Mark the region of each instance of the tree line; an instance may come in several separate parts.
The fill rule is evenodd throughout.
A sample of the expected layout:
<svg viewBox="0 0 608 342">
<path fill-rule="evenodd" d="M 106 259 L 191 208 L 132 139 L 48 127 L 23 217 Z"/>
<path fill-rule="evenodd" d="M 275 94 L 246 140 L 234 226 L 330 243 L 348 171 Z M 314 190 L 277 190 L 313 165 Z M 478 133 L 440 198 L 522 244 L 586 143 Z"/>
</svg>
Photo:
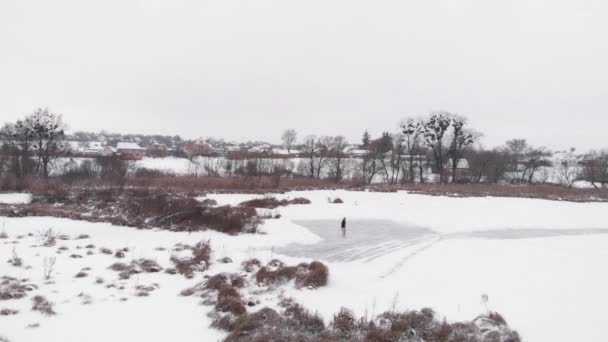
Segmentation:
<svg viewBox="0 0 608 342">
<path fill-rule="evenodd" d="M 530 183 L 548 181 L 551 176 L 564 185 L 572 188 L 576 180 L 586 180 L 596 187 L 608 187 L 608 151 L 592 151 L 581 160 L 561 160 L 558 165 L 553 165 L 551 160 L 552 152 L 545 148 L 532 146 L 524 139 L 513 139 L 506 141 L 504 145 L 489 149 L 483 148 L 479 141 L 482 134 L 469 126 L 466 117 L 447 112 L 434 112 L 423 118 L 407 118 L 401 121 L 398 132 L 386 131 L 374 138 L 365 130 L 355 152 L 349 149 L 353 147 L 343 135 L 325 136 L 307 135 L 299 143 L 296 129 L 288 129 L 280 136 L 284 147 L 289 153 L 298 149 L 299 163 L 291 170 L 288 164 L 274 161 L 266 165 L 263 157 L 236 163 L 232 161 L 224 163 L 209 159 L 196 170 L 196 174 L 213 176 L 254 174 L 258 176 L 295 174 L 312 178 L 355 181 L 365 184 L 376 182 L 394 183 L 423 183 L 427 182 L 450 183 Z M 18 179 L 29 177 L 49 178 L 54 161 L 65 155 L 68 148 L 66 142 L 66 126 L 61 116 L 46 109 L 37 109 L 20 120 L 4 124 L 0 130 L 0 175 L 11 175 Z M 95 177 L 102 176 L 124 178 L 130 166 L 116 158 L 100 157 L 81 166 L 80 175 Z M 548 169 L 552 169 L 553 175 L 546 174 Z M 80 137 L 85 139 L 86 135 L 82 133 Z M 172 141 L 181 140 L 175 136 Z"/>
</svg>

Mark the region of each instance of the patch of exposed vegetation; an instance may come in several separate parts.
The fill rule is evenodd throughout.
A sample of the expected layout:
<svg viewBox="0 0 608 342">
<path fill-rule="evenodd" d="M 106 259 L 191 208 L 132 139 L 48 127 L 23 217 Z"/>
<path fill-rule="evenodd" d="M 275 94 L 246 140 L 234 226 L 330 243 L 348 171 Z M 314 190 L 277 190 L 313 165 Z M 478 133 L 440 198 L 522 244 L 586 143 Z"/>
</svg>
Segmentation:
<svg viewBox="0 0 608 342">
<path fill-rule="evenodd" d="M 20 299 L 26 296 L 28 292 L 32 291 L 38 287 L 32 284 L 27 284 L 25 279 L 20 280 L 15 278 L 6 276 L 2 276 L 0 279 L 0 300 Z"/>
<path fill-rule="evenodd" d="M 119 277 L 122 279 L 129 279 L 132 275 L 136 274 L 145 273 L 154 273 L 159 272 L 163 269 L 156 261 L 149 259 L 142 258 L 131 261 L 129 264 L 119 262 L 112 264 L 109 268 L 114 271 L 119 272 Z"/>
<path fill-rule="evenodd" d="M 257 283 L 270 286 L 282 284 L 295 279 L 295 284 L 296 288 L 317 288 L 327 285 L 329 274 L 327 266 L 318 261 L 314 261 L 310 264 L 302 263 L 296 266 L 287 266 L 277 259 L 271 261 L 265 266 L 259 269 L 255 276 Z"/>
<path fill-rule="evenodd" d="M 294 204 L 309 204 L 312 202 L 308 199 L 300 197 L 288 200 L 289 199 L 285 199 L 279 200 L 274 197 L 269 196 L 267 197 L 254 199 L 242 202 L 238 205 L 245 207 L 274 209 L 281 206 L 286 206 Z"/>
<path fill-rule="evenodd" d="M 209 229 L 231 234 L 236 234 L 244 232 L 255 232 L 261 221 L 254 209 L 249 207 L 215 206 L 204 204 L 188 196 L 176 194 L 169 194 L 159 191 L 130 189 L 122 191 L 104 190 L 74 191 L 58 198 L 48 194 L 34 196 L 33 203 L 20 205 L 0 205 L 0 215 L 16 217 L 31 216 L 51 216 L 96 222 L 108 222 L 116 225 L 129 226 L 141 228 L 158 228 L 176 231 L 196 231 Z"/>
<path fill-rule="evenodd" d="M 405 341 L 412 342 L 434 341 L 457 342 L 484 342 L 488 341 L 507 342 L 517 342 L 521 341 L 518 333 L 510 328 L 498 313 L 489 313 L 478 317 L 470 322 L 449 323 L 444 319 L 439 319 L 431 309 L 423 309 L 419 311 L 385 312 L 371 319 L 355 317 L 351 311 L 343 308 L 334 317 L 327 327 L 321 318 L 291 300 L 280 303 L 284 309 L 281 313 L 269 308 L 264 308 L 254 313 L 243 314 L 238 316 L 230 315 L 218 316 L 213 321 L 212 326 L 229 332 L 224 342 L 292 341 L 311 342 L 340 342 L 344 341 L 365 342 Z"/>
<path fill-rule="evenodd" d="M 180 257 L 174 254 L 170 259 L 175 266 L 176 272 L 189 278 L 193 277 L 195 272 L 202 272 L 208 269 L 210 265 L 211 252 L 210 241 L 202 241 L 193 246 L 184 245 L 179 248 L 181 250 L 191 250 L 191 256 L 187 257 Z"/>
<path fill-rule="evenodd" d="M 32 298 L 33 305 L 32 308 L 33 311 L 37 311 L 45 315 L 55 315 L 56 313 L 54 310 L 54 303 L 51 302 L 44 297 L 40 295 L 38 295 Z"/>
</svg>

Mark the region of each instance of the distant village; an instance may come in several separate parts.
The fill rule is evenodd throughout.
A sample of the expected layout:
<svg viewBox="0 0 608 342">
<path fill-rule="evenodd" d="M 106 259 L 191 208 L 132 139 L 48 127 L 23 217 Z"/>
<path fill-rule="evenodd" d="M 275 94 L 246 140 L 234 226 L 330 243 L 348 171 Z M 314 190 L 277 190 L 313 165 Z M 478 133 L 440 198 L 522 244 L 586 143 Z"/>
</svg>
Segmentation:
<svg viewBox="0 0 608 342">
<path fill-rule="evenodd" d="M 179 137 L 135 135 L 95 135 L 84 133 L 78 133 L 67 136 L 67 154 L 72 157 L 119 156 L 124 159 L 133 160 L 140 160 L 146 157 L 166 157 L 171 156 L 185 158 L 201 156 L 237 158 L 259 157 L 270 158 L 297 158 L 303 156 L 303 152 L 297 145 L 292 148 L 288 149 L 281 145 L 275 145 L 265 142 L 251 142 L 239 143 L 210 138 L 200 138 L 193 140 L 184 140 Z M 343 155 L 347 158 L 362 157 L 369 152 L 360 145 L 349 145 L 344 148 Z"/>
</svg>

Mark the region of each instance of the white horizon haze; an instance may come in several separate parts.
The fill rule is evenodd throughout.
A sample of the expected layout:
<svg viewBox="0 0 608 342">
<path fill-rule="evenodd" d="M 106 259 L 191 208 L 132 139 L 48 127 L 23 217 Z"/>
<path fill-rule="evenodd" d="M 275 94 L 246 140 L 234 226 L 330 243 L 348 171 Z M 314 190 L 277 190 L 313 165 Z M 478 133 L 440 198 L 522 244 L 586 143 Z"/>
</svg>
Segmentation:
<svg viewBox="0 0 608 342">
<path fill-rule="evenodd" d="M 278 143 L 283 129 L 295 128 L 301 138 L 308 134 L 345 136 L 355 144 L 366 129 L 376 137 L 384 130 L 395 131 L 401 118 L 423 116 L 440 109 L 467 116 L 471 127 L 483 133 L 483 146 L 492 147 L 512 138 L 526 138 L 531 144 L 560 150 L 574 146 L 579 151 L 608 148 L 608 39 L 608 3 L 597 0 L 413 0 L 311 0 L 305 1 L 279 0 L 190 0 L 22 1 L 0 0 L 0 124 L 20 118 L 41 106 L 62 114 L 72 130 L 178 135 L 189 138 L 212 136 L 229 140 L 265 140 Z"/>
</svg>

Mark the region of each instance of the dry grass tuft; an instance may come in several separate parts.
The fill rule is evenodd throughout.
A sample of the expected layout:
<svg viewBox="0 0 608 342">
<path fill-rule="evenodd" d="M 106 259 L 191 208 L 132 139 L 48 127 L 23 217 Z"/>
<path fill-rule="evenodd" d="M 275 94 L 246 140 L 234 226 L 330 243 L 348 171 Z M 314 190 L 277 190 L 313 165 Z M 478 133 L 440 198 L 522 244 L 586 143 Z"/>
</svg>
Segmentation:
<svg viewBox="0 0 608 342">
<path fill-rule="evenodd" d="M 192 247 L 186 246 L 183 248 L 191 250 L 192 255 L 191 257 L 181 258 L 176 255 L 172 255 L 170 259 L 173 262 L 176 272 L 189 278 L 193 277 L 195 272 L 203 272 L 210 267 L 211 251 L 210 241 L 201 241 Z"/>
<path fill-rule="evenodd" d="M 2 309 L 0 309 L 0 316 L 9 316 L 18 314 L 19 311 L 14 309 L 4 308 Z"/>
<path fill-rule="evenodd" d="M 301 197 L 288 200 L 287 199 L 279 200 L 275 197 L 267 196 L 268 197 L 254 199 L 242 202 L 238 206 L 253 208 L 259 208 L 274 209 L 281 206 L 286 206 L 294 204 L 299 204 L 297 205 L 306 204 L 310 204 L 311 202 L 310 200 Z"/>
<path fill-rule="evenodd" d="M 25 284 L 23 280 L 19 280 L 15 278 L 6 276 L 2 276 L 0 279 L 0 300 L 20 299 L 26 296 L 28 292 L 32 291 L 38 287 L 32 284 Z"/>
<path fill-rule="evenodd" d="M 321 287 L 327 285 L 329 274 L 327 266 L 322 263 L 318 261 L 314 261 L 306 267 L 305 271 L 297 274 L 296 279 L 296 288 L 316 288 Z"/>
<path fill-rule="evenodd" d="M 328 281 L 329 273 L 327 266 L 317 260 L 310 264 L 302 263 L 296 266 L 287 266 L 279 260 L 274 259 L 265 266 L 259 269 L 256 274 L 256 283 L 270 286 L 275 286 L 283 284 L 294 279 L 296 288 L 318 288 L 326 285 Z"/>
<path fill-rule="evenodd" d="M 243 261 L 241 265 L 244 270 L 248 273 L 257 272 L 262 266 L 261 262 L 257 259 L 254 258 Z"/>
<path fill-rule="evenodd" d="M 113 264 L 108 268 L 114 271 L 119 272 L 119 277 L 122 279 L 129 279 L 132 275 L 142 273 L 154 273 L 162 271 L 162 267 L 155 261 L 150 259 L 141 258 L 132 261 L 128 264 L 119 262 Z"/>
<path fill-rule="evenodd" d="M 40 295 L 38 295 L 32 298 L 33 305 L 32 308 L 33 311 L 37 311 L 43 314 L 48 315 L 55 315 L 56 313 L 54 310 L 54 303 L 53 303 L 49 301 L 44 297 Z"/>
</svg>

